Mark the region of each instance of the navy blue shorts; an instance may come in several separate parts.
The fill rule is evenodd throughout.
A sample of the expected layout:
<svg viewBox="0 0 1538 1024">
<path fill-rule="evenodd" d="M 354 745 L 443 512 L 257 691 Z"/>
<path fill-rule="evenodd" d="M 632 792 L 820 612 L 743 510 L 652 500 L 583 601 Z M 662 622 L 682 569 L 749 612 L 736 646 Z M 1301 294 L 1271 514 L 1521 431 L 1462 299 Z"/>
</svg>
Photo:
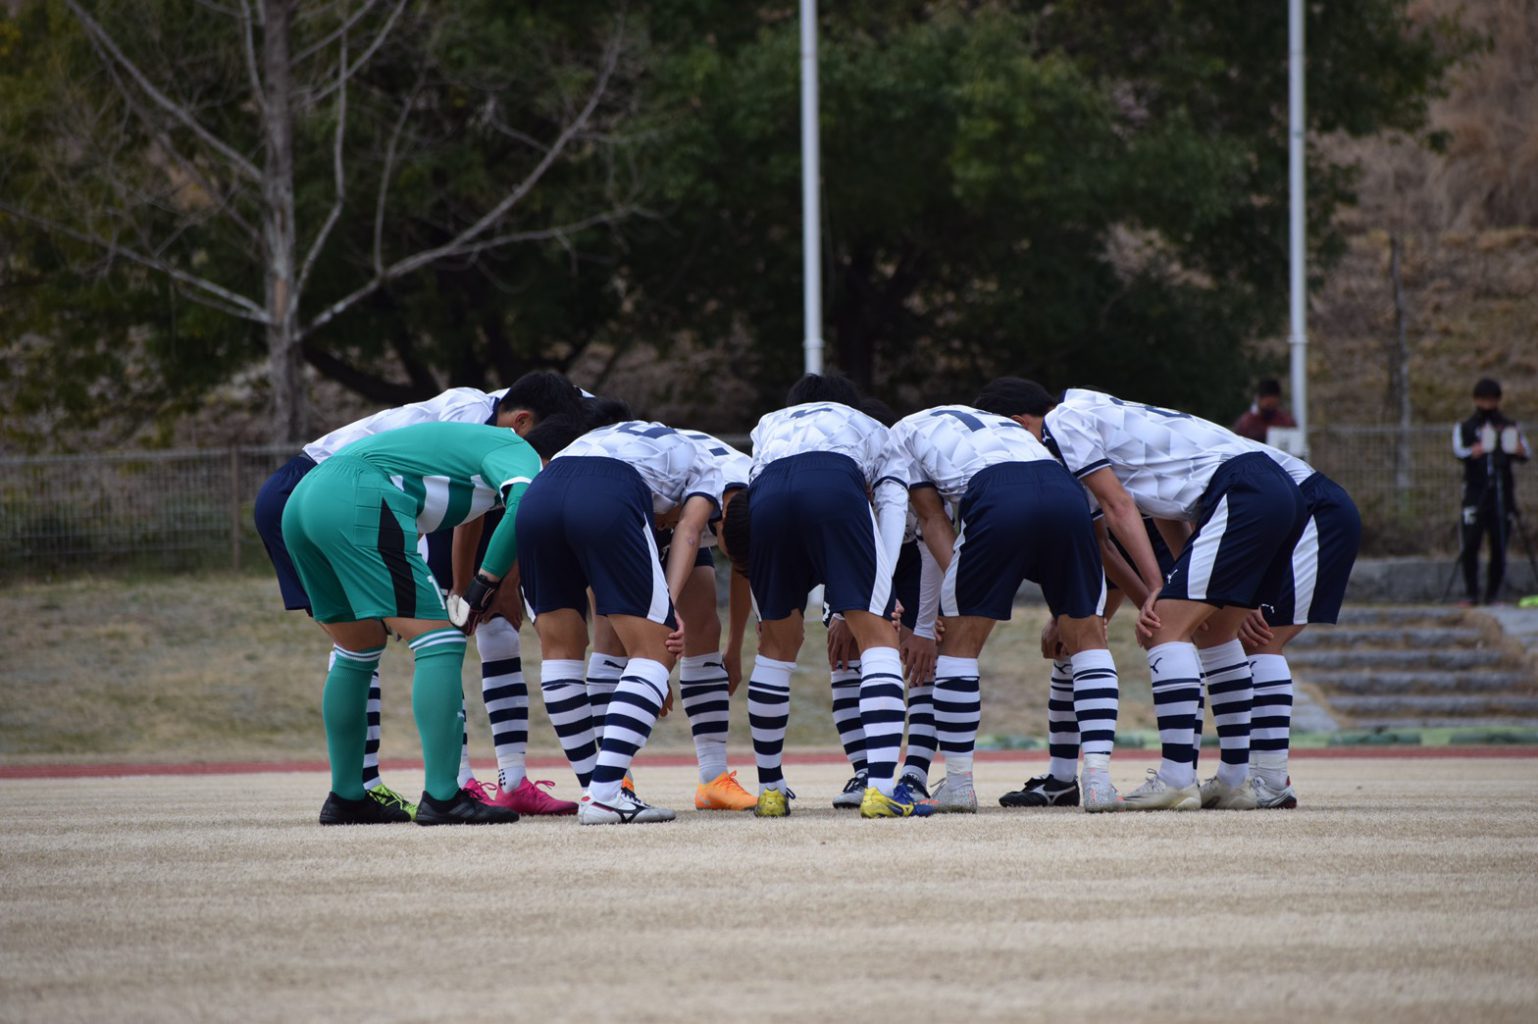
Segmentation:
<svg viewBox="0 0 1538 1024">
<path fill-rule="evenodd" d="M 670 528 L 656 530 L 655 539 L 658 547 L 661 563 L 665 569 L 674 531 Z M 715 564 L 711 547 L 698 547 L 694 563 L 695 567 L 707 567 L 714 568 Z"/>
<path fill-rule="evenodd" d="M 896 600 L 902 607 L 901 623 L 910 630 L 916 626 L 921 587 L 922 559 L 919 551 L 920 539 L 902 545 L 893 580 L 893 591 Z"/>
<path fill-rule="evenodd" d="M 1198 601 L 1220 607 L 1259 608 L 1264 596 L 1278 594 L 1291 569 L 1291 554 L 1307 523 L 1307 503 L 1289 475 L 1266 454 L 1252 451 L 1229 460 L 1217 470 L 1202 497 L 1199 523 L 1169 574 L 1159 598 Z"/>
<path fill-rule="evenodd" d="M 1009 620 L 1015 597 L 1023 580 L 1039 583 L 1052 615 L 1085 618 L 1103 613 L 1105 593 L 1101 554 L 1083 488 L 1057 461 L 1000 464 L 983 469 L 972 478 L 959 506 L 961 526 L 941 591 L 941 614 Z"/>
<path fill-rule="evenodd" d="M 311 602 L 302 585 L 282 535 L 283 510 L 297 485 L 317 464 L 307 455 L 300 453 L 289 460 L 266 480 L 257 494 L 253 511 L 256 528 L 275 570 L 286 610 L 311 610 Z"/>
<path fill-rule="evenodd" d="M 751 534 L 750 583 L 761 621 L 776 621 L 804 608 L 808 592 L 821 582 L 825 588 L 825 603 L 832 612 L 866 611 L 885 616 L 892 608 L 892 566 L 883 558 L 864 476 L 850 457 L 826 452 L 808 452 L 771 462 L 748 489 Z"/>
<path fill-rule="evenodd" d="M 518 505 L 515 523 L 520 570 L 524 594 L 536 616 L 563 608 L 586 612 L 588 586 L 593 590 L 597 614 L 637 616 L 673 627 L 673 609 L 657 550 L 651 492 L 635 468 L 619 460 L 602 457 L 567 457 L 554 460 L 535 477 Z"/>
<path fill-rule="evenodd" d="M 1352 568 L 1359 550 L 1362 530 L 1360 515 L 1349 495 L 1339 484 L 1316 472 L 1298 486 L 1307 504 L 1308 519 L 1302 534 L 1291 554 L 1289 571 L 1280 593 L 1262 607 L 1269 626 L 1337 623 Z"/>
<path fill-rule="evenodd" d="M 1143 524 L 1160 571 L 1162 575 L 1167 576 L 1174 566 L 1175 558 L 1152 518 L 1144 517 Z M 1135 564 L 1131 555 L 1114 534 L 1108 528 L 1107 535 L 1126 561 L 1135 569 Z M 1119 587 L 1107 576 L 1106 583 L 1108 592 L 1118 591 Z"/>
</svg>

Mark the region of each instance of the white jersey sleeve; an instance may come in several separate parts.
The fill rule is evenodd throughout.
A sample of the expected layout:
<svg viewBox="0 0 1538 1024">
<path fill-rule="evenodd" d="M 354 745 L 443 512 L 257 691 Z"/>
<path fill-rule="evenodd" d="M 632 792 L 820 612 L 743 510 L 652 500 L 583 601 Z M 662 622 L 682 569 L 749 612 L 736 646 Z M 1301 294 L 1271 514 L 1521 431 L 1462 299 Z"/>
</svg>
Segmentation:
<svg viewBox="0 0 1538 1024">
<path fill-rule="evenodd" d="M 1099 392 L 1074 389 L 1045 418 L 1045 427 L 1068 469 L 1081 479 L 1103 468 L 1110 468 L 1144 514 L 1166 519 L 1194 521 L 1199 500 L 1217 469 L 1228 460 L 1251 451 L 1247 441 L 1215 423 L 1184 413 L 1125 401 Z"/>
<path fill-rule="evenodd" d="M 485 424 L 494 416 L 498 397 L 506 391 L 490 394 L 471 388 L 453 388 L 427 400 L 381 411 L 337 429 L 306 445 L 302 452 L 318 464 L 357 440 L 402 427 L 429 422 L 453 422 Z"/>
<path fill-rule="evenodd" d="M 724 485 L 723 473 L 715 458 L 699 444 L 673 428 L 655 422 L 627 421 L 606 426 L 585 434 L 553 457 L 603 457 L 625 462 L 637 470 L 653 495 L 653 513 L 661 516 L 696 495 L 704 496 L 719 508 Z"/>
<path fill-rule="evenodd" d="M 956 405 L 928 409 L 904 418 L 892 428 L 893 439 L 910 459 L 910 486 L 934 486 L 946 502 L 959 502 L 973 476 L 989 466 L 1006 463 L 1051 460 L 1053 456 L 1031 433 L 1014 420 L 970 407 Z"/>
</svg>

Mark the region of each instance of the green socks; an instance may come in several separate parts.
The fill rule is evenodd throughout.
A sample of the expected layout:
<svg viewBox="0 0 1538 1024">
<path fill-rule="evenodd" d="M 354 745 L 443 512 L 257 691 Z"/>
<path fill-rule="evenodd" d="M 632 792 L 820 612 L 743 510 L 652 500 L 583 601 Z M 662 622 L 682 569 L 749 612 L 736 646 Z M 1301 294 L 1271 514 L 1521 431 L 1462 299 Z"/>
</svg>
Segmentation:
<svg viewBox="0 0 1538 1024">
<path fill-rule="evenodd" d="M 456 629 L 441 629 L 425 633 L 409 643 L 415 658 L 412 701 L 413 711 L 421 738 L 426 776 L 426 791 L 436 800 L 451 800 L 459 790 L 458 780 L 463 728 L 459 712 L 463 701 L 462 666 L 466 648 L 466 637 Z M 362 741 L 360 737 L 359 758 L 362 753 Z"/>
<path fill-rule="evenodd" d="M 364 757 L 367 735 L 367 709 L 369 688 L 384 648 L 354 652 L 336 644 L 323 693 L 323 715 L 332 780 L 331 789 L 341 798 L 351 800 L 363 799 L 365 792 L 358 769 Z"/>
</svg>

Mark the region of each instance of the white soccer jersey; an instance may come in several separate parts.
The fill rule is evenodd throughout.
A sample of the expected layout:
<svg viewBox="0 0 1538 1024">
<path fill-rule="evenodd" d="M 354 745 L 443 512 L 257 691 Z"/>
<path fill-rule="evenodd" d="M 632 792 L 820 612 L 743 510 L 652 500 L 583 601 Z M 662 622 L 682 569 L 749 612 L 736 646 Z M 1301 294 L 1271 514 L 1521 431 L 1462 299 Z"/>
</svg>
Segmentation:
<svg viewBox="0 0 1538 1024">
<path fill-rule="evenodd" d="M 1029 431 L 1013 420 L 967 406 L 953 405 L 928 409 L 903 418 L 892 429 L 892 442 L 910 461 L 907 471 L 910 487 L 932 484 L 947 503 L 959 502 L 973 476 L 989 466 L 1000 464 L 1052 460 L 1052 455 Z"/>
<path fill-rule="evenodd" d="M 499 400 L 507 389 L 489 393 L 467 387 L 450 389 L 429 400 L 384 410 L 339 428 L 305 446 L 301 451 L 318 464 L 357 440 L 401 427 L 428 422 L 453 422 L 486 424 L 494 414 Z"/>
<path fill-rule="evenodd" d="M 881 423 L 851 407 L 834 402 L 819 402 L 795 406 L 769 413 L 762 417 L 752 432 L 753 460 L 751 478 L 755 479 L 769 463 L 792 456 L 812 452 L 827 452 L 845 455 L 856 462 L 870 487 L 878 496 L 879 507 L 883 482 L 894 482 L 904 487 L 896 504 L 905 504 L 907 479 L 903 457 L 890 444 L 890 433 Z"/>
<path fill-rule="evenodd" d="M 636 468 L 652 493 L 654 514 L 663 515 L 698 493 L 719 506 L 724 486 L 724 477 L 717 459 L 697 442 L 672 428 L 656 422 L 626 421 L 597 429 L 582 436 L 553 457 L 602 457 L 622 461 Z"/>
<path fill-rule="evenodd" d="M 753 463 L 751 456 L 709 434 L 697 431 L 682 430 L 683 435 L 701 446 L 716 462 L 722 471 L 725 489 L 729 490 L 748 487 Z"/>
<path fill-rule="evenodd" d="M 1194 521 L 1197 517 L 1197 504 L 1216 470 L 1226 461 L 1251 451 L 1246 440 L 1218 425 L 1192 415 L 1125 401 L 1097 391 L 1074 389 L 1045 418 L 1046 429 L 1059 448 L 1066 467 L 1080 479 L 1108 465 L 1144 514 L 1163 519 Z"/>
<path fill-rule="evenodd" d="M 1295 483 L 1300 485 L 1317 472 L 1312 466 L 1300 459 L 1286 452 L 1261 442 L 1244 439 L 1252 450 L 1265 454 L 1285 470 Z"/>
</svg>

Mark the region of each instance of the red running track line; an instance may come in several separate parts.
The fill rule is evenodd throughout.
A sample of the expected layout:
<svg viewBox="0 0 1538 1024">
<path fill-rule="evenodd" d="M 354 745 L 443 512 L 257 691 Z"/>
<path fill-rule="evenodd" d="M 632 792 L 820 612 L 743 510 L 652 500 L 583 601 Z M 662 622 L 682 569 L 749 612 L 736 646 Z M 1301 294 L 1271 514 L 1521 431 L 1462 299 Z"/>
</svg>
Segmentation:
<svg viewBox="0 0 1538 1024">
<path fill-rule="evenodd" d="M 260 773 L 324 773 L 330 769 L 324 760 L 251 761 L 168 763 L 131 763 L 0 765 L 0 780 L 161 776 L 234 775 Z M 1399 759 L 1538 759 L 1538 746 L 1430 747 L 1388 745 L 1373 747 L 1311 748 L 1291 751 L 1294 758 Z M 1031 751 L 977 751 L 976 760 L 988 762 L 1046 762 L 1045 750 Z M 637 767 L 693 767 L 696 759 L 688 754 L 642 754 L 636 761 Z M 788 753 L 784 761 L 790 765 L 845 764 L 844 754 L 837 751 Z M 568 767 L 564 758 L 553 756 L 529 757 L 529 769 L 558 770 Z M 1157 749 L 1134 749 L 1115 752 L 1118 760 L 1158 760 Z M 382 771 L 420 769 L 421 761 L 403 758 L 381 760 Z M 490 759 L 475 762 L 477 768 L 494 774 L 496 763 Z"/>
</svg>

